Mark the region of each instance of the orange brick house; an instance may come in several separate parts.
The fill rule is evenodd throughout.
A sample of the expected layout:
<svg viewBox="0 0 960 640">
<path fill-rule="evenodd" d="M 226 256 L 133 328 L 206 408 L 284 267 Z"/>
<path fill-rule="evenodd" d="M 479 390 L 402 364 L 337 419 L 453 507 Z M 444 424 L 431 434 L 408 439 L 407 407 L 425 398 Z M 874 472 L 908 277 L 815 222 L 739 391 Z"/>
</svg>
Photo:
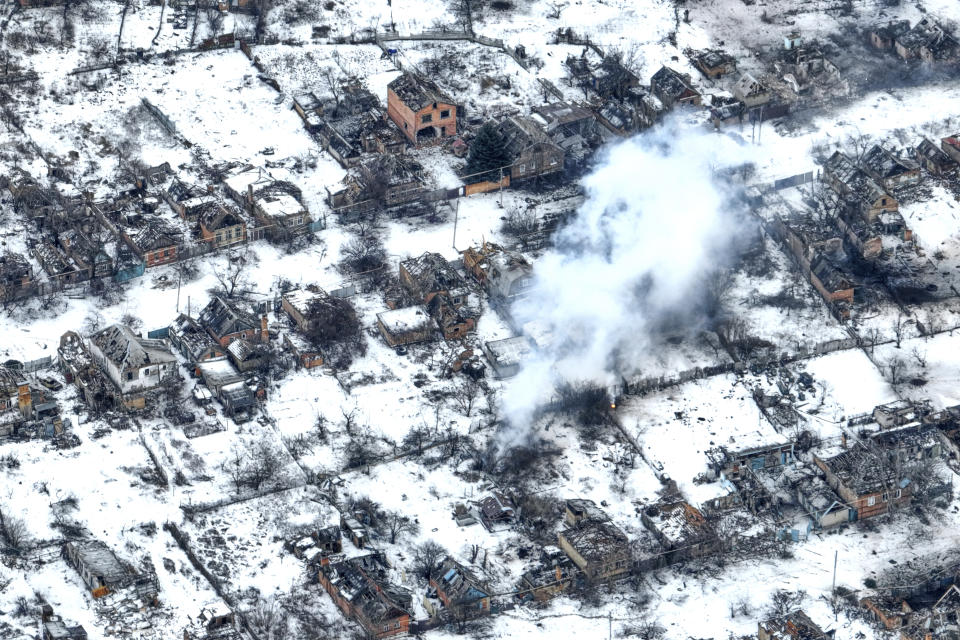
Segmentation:
<svg viewBox="0 0 960 640">
<path fill-rule="evenodd" d="M 406 72 L 388 85 L 387 114 L 413 145 L 419 145 L 457 134 L 457 106 L 442 94 L 435 84 L 427 80 L 420 80 Z"/>
<path fill-rule="evenodd" d="M 318 573 L 318 581 L 344 615 L 358 623 L 369 638 L 378 639 L 409 633 L 412 595 L 404 589 L 386 582 L 386 565 L 378 554 L 369 554 L 321 566 Z"/>
</svg>

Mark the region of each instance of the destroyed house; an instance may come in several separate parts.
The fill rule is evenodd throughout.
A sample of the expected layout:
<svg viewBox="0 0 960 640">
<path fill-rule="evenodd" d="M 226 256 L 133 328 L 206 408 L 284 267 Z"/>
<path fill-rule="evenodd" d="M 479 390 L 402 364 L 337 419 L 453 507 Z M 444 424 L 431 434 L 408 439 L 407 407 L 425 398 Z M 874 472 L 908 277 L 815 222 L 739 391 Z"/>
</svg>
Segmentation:
<svg viewBox="0 0 960 640">
<path fill-rule="evenodd" d="M 693 87 L 689 75 L 680 73 L 668 67 L 664 66 L 651 77 L 650 90 L 668 109 L 687 104 L 701 106 L 701 95 Z"/>
<path fill-rule="evenodd" d="M 944 440 L 940 430 L 932 425 L 926 425 L 919 422 L 914 422 L 878 431 L 870 435 L 870 440 L 885 451 L 892 452 L 901 459 L 910 458 L 918 459 L 923 458 L 932 459 L 941 457 L 944 452 Z"/>
<path fill-rule="evenodd" d="M 217 248 L 222 248 L 244 242 L 246 238 L 246 224 L 237 211 L 218 202 L 214 206 L 206 208 L 198 217 L 198 227 L 201 240 L 210 243 Z"/>
<path fill-rule="evenodd" d="M 506 150 L 511 158 L 510 173 L 511 181 L 523 180 L 552 174 L 564 170 L 564 151 L 552 141 L 534 120 L 528 118 L 508 117 L 501 121 L 497 128 L 504 142 Z"/>
<path fill-rule="evenodd" d="M 71 229 L 58 234 L 58 243 L 65 253 L 79 268 L 85 272 L 87 278 L 104 278 L 112 275 L 114 267 L 113 260 L 102 243 L 94 243 L 89 236 L 79 229 Z"/>
<path fill-rule="evenodd" d="M 5 302 L 17 299 L 28 294 L 33 287 L 33 273 L 29 262 L 21 255 L 6 251 L 0 258 L 0 302 Z"/>
<path fill-rule="evenodd" d="M 234 366 L 241 372 L 253 371 L 262 368 L 265 364 L 269 362 L 271 354 L 268 345 L 250 341 L 242 338 L 232 341 L 226 348 L 227 354 Z"/>
<path fill-rule="evenodd" d="M 371 554 L 352 558 L 320 567 L 318 577 L 320 583 L 345 616 L 356 621 L 370 638 L 378 639 L 407 633 L 410 627 L 412 600 L 411 594 L 403 588 L 392 585 L 387 580 L 387 567 L 378 554 Z"/>
<path fill-rule="evenodd" d="M 473 331 L 476 327 L 476 319 L 471 309 L 463 305 L 462 297 L 445 293 L 441 293 L 432 297 L 426 307 L 429 314 L 435 321 L 445 340 L 454 340 L 462 338 L 468 333 Z M 460 304 L 454 301 L 461 298 Z"/>
<path fill-rule="evenodd" d="M 565 529 L 558 534 L 558 545 L 584 574 L 587 580 L 593 582 L 613 579 L 628 573 L 632 567 L 630 548 L 627 537 L 616 525 L 608 521 L 586 521 L 577 526 Z"/>
<path fill-rule="evenodd" d="M 875 223 L 883 212 L 894 212 L 899 210 L 899 202 L 863 171 L 857 168 L 847 156 L 838 151 L 834 153 L 824 166 L 824 178 L 835 192 L 849 201 L 858 214 L 868 223 Z"/>
<path fill-rule="evenodd" d="M 718 548 L 720 543 L 713 529 L 701 511 L 684 500 L 672 502 L 668 501 L 644 507 L 641 513 L 641 520 L 646 529 L 653 533 L 668 554 L 669 562 L 676 562 L 710 555 Z"/>
<path fill-rule="evenodd" d="M 912 484 L 910 478 L 900 476 L 887 461 L 868 451 L 860 444 L 838 455 L 824 460 L 814 455 L 814 463 L 823 471 L 828 485 L 844 499 L 851 511 L 850 520 L 861 520 L 886 513 L 892 504 L 900 505 L 909 502 L 912 494 Z"/>
<path fill-rule="evenodd" d="M 431 252 L 427 252 L 415 258 L 409 258 L 401 262 L 399 266 L 399 278 L 402 285 L 414 299 L 428 305 L 434 297 L 441 294 L 449 295 L 452 305 L 459 307 L 467 304 L 468 290 L 465 281 L 453 266 L 440 254 Z"/>
<path fill-rule="evenodd" d="M 735 97 L 748 108 L 754 107 L 768 103 L 771 99 L 773 95 L 770 89 L 763 84 L 750 73 L 744 73 L 735 83 L 732 91 Z"/>
<path fill-rule="evenodd" d="M 431 571 L 429 581 L 430 587 L 445 608 L 458 610 L 462 612 L 469 611 L 480 613 L 489 613 L 491 604 L 491 589 L 481 582 L 472 572 L 452 558 L 448 557 Z M 430 592 L 425 602 L 429 603 Z"/>
<path fill-rule="evenodd" d="M 100 541 L 86 540 L 66 542 L 62 548 L 62 556 L 75 568 L 93 596 L 99 598 L 126 586 L 137 576 L 130 567 L 119 560 L 112 550 Z"/>
<path fill-rule="evenodd" d="M 343 551 L 341 530 L 339 526 L 332 525 L 317 530 L 313 536 L 317 547 L 323 555 L 329 555 L 341 553 Z"/>
<path fill-rule="evenodd" d="M 58 616 L 50 616 L 45 618 L 42 623 L 42 640 L 88 640 L 88 635 L 82 625 L 73 626 L 69 626 Z"/>
<path fill-rule="evenodd" d="M 124 231 L 124 237 L 130 247 L 145 263 L 146 267 L 150 267 L 175 262 L 177 258 L 178 245 L 181 241 L 181 233 L 160 220 L 151 220 L 132 237 Z"/>
<path fill-rule="evenodd" d="M 267 319 L 265 315 L 258 319 L 255 315 L 239 307 L 237 303 L 215 295 L 199 314 L 198 319 L 199 324 L 205 328 L 220 347 L 227 347 L 233 340 L 242 339 L 265 343 L 269 341 L 269 335 L 267 329 Z"/>
<path fill-rule="evenodd" d="M 403 155 L 389 155 L 369 159 L 349 171 L 341 184 L 343 185 L 338 191 L 328 191 L 328 201 L 332 209 L 349 210 L 354 213 L 362 213 L 375 210 L 384 206 L 391 207 L 417 201 L 424 193 L 423 167 L 413 158 Z"/>
<path fill-rule="evenodd" d="M 941 149 L 957 163 L 960 163 L 960 133 L 954 134 L 956 135 L 944 137 L 941 141 Z"/>
<path fill-rule="evenodd" d="M 892 49 L 899 38 L 903 37 L 910 29 L 910 23 L 906 20 L 892 21 L 875 24 L 869 31 L 869 36 L 872 46 L 878 49 Z"/>
<path fill-rule="evenodd" d="M 926 62 L 947 61 L 955 59 L 958 52 L 958 44 L 954 37 L 949 33 L 935 20 L 929 16 L 920 20 L 908 31 L 898 36 L 895 40 L 894 46 L 897 53 L 902 59 L 909 60 L 919 58 Z"/>
<path fill-rule="evenodd" d="M 797 610 L 783 616 L 772 618 L 758 624 L 758 631 L 757 636 L 758 640 L 829 640 L 829 636 L 801 610 Z"/>
<path fill-rule="evenodd" d="M 197 221 L 201 213 L 217 205 L 217 198 L 207 190 L 200 187 L 188 185 L 176 178 L 163 193 L 163 197 L 172 209 L 182 218 L 190 222 Z"/>
<path fill-rule="evenodd" d="M 298 330 L 305 333 L 312 329 L 315 322 L 311 308 L 315 302 L 324 300 L 329 294 L 318 288 L 294 289 L 281 295 L 281 307 L 287 314 L 293 322 Z"/>
<path fill-rule="evenodd" d="M 433 82 L 418 78 L 409 72 L 405 72 L 388 85 L 387 114 L 411 143 L 417 145 L 457 134 L 457 112 L 458 106 L 445 96 Z"/>
<path fill-rule="evenodd" d="M 407 345 L 431 340 L 436 329 L 435 321 L 422 306 L 413 306 L 377 313 L 377 327 L 387 344 L 392 347 Z"/>
<path fill-rule="evenodd" d="M 506 251 L 496 244 L 485 242 L 480 248 L 469 248 L 462 253 L 465 268 L 491 296 L 500 300 L 511 300 L 524 296 L 533 284 L 533 268 L 522 255 Z"/>
<path fill-rule="evenodd" d="M 345 168 L 356 166 L 361 160 L 363 153 L 372 153 L 389 154 L 402 153 L 406 144 L 406 139 L 395 127 L 388 123 L 382 110 L 377 107 L 358 114 L 350 114 L 336 119 L 329 117 L 320 119 L 314 127 L 314 135 L 324 149 Z"/>
<path fill-rule="evenodd" d="M 50 243 L 41 243 L 34 247 L 32 253 L 51 280 L 66 284 L 78 282 L 88 277 L 88 273 L 84 270 L 79 269 L 75 264 L 54 245 Z"/>
<path fill-rule="evenodd" d="M 624 66 L 616 56 L 606 56 L 597 62 L 593 49 L 585 48 L 581 56 L 568 56 L 565 63 L 574 81 L 585 90 L 592 90 L 603 99 L 614 98 L 623 98 L 629 89 L 638 85 L 639 81 L 638 77 Z"/>
<path fill-rule="evenodd" d="M 933 175 L 940 176 L 957 171 L 957 162 L 940 147 L 930 140 L 925 137 L 915 149 L 917 160 L 923 168 Z"/>
<path fill-rule="evenodd" d="M 865 153 L 861 162 L 861 166 L 866 173 L 885 189 L 889 190 L 917 183 L 920 179 L 920 167 L 912 158 L 902 157 L 879 145 L 875 145 Z"/>
<path fill-rule="evenodd" d="M 899 629 L 910 619 L 910 615 L 913 611 L 908 602 L 901 597 L 881 592 L 876 594 L 862 598 L 859 604 L 874 620 L 888 630 Z"/>
<path fill-rule="evenodd" d="M 591 500 L 587 499 L 569 499 L 565 501 L 564 521 L 568 526 L 573 527 L 586 522 L 602 522 L 609 521 L 609 516 Z"/>
<path fill-rule="evenodd" d="M 477 504 L 481 520 L 485 527 L 492 529 L 499 525 L 511 524 L 514 520 L 516 516 L 516 511 L 510 498 L 501 492 L 495 491 L 488 496 L 479 501 Z"/>
<path fill-rule="evenodd" d="M 523 363 L 532 353 L 532 346 L 528 338 L 524 336 L 518 336 L 500 340 L 483 342 L 482 351 L 496 375 L 500 379 L 508 378 L 518 374 Z"/>
<path fill-rule="evenodd" d="M 223 405 L 224 413 L 231 416 L 252 411 L 256 404 L 256 399 L 253 392 L 247 385 L 243 378 L 228 359 L 214 359 L 201 362 L 196 364 L 196 371 L 206 386 Z"/>
<path fill-rule="evenodd" d="M 875 422 L 883 429 L 910 424 L 922 419 L 932 411 L 928 402 L 916 403 L 909 401 L 900 400 L 875 407 L 871 414 Z"/>
<path fill-rule="evenodd" d="M 189 362 L 194 363 L 227 356 L 224 350 L 196 320 L 184 314 L 180 314 L 170 327 L 168 333 L 168 337 L 172 344 Z"/>
<path fill-rule="evenodd" d="M 143 408 L 145 404 L 143 393 L 158 387 L 170 376 L 176 375 L 177 371 L 176 359 L 170 351 L 165 340 L 157 339 L 145 339 L 140 337 L 124 325 L 114 324 L 90 336 L 88 343 L 88 348 L 91 355 L 119 392 L 123 402 L 129 408 Z"/>
<path fill-rule="evenodd" d="M 29 417 L 32 413 L 32 393 L 28 382 L 22 374 L 0 364 L 0 415 L 18 408 L 21 417 Z"/>
<path fill-rule="evenodd" d="M 716 79 L 729 74 L 735 71 L 737 67 L 736 59 L 725 51 L 716 49 L 709 49 L 698 53 L 693 58 L 693 63 L 707 78 Z"/>
<path fill-rule="evenodd" d="M 618 57 L 609 54 L 603 58 L 599 65 L 591 68 L 591 88 L 603 98 L 617 97 L 622 98 L 629 89 L 639 85 L 639 78 L 632 72 L 626 68 Z"/>
<path fill-rule="evenodd" d="M 789 471 L 788 483 L 796 497 L 797 502 L 810 520 L 810 527 L 822 530 L 841 525 L 854 520 L 856 516 L 855 511 L 848 508 L 844 501 L 813 468 L 805 466 L 799 466 Z"/>
</svg>

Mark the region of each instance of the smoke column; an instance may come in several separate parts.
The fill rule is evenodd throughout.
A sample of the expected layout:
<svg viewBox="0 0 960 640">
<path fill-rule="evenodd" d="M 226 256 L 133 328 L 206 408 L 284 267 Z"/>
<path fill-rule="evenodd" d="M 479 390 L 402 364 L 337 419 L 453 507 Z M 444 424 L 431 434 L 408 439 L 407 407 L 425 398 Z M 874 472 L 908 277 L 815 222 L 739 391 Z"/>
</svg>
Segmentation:
<svg viewBox="0 0 960 640">
<path fill-rule="evenodd" d="M 679 320 L 692 327 L 702 320 L 702 293 L 705 276 L 728 261 L 740 226 L 736 190 L 722 172 L 747 162 L 747 151 L 725 135 L 680 130 L 676 122 L 669 122 L 604 150 L 598 168 L 583 180 L 587 198 L 571 222 L 556 233 L 554 248 L 535 263 L 533 292 L 513 306 L 512 313 L 520 325 L 551 336 L 504 390 L 503 405 L 507 425 L 499 434 L 498 450 L 525 443 L 538 408 L 561 382 L 587 382 L 611 385 L 635 371 L 645 352 L 653 347 L 656 328 Z"/>
</svg>

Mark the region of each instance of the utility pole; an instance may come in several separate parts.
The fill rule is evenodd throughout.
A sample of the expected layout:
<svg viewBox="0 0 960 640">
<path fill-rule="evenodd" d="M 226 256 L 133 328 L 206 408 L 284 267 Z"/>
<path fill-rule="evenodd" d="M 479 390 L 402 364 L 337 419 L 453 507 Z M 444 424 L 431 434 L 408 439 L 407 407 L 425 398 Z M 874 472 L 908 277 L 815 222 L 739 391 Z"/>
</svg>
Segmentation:
<svg viewBox="0 0 960 640">
<path fill-rule="evenodd" d="M 612 611 L 608 611 L 608 640 L 612 640 Z"/>
<path fill-rule="evenodd" d="M 503 206 L 503 167 L 500 168 L 499 192 L 499 207 L 502 208 Z"/>
<path fill-rule="evenodd" d="M 839 619 L 838 618 L 838 610 L 836 604 L 836 572 L 837 566 L 838 550 L 835 550 L 835 554 L 833 574 L 831 597 L 832 602 L 835 615 L 835 620 Z"/>
<path fill-rule="evenodd" d="M 456 235 L 458 222 L 459 204 L 460 200 L 459 196 L 456 200 L 455 211 L 455 220 L 453 230 L 453 248 L 457 251 L 456 244 Z"/>
</svg>

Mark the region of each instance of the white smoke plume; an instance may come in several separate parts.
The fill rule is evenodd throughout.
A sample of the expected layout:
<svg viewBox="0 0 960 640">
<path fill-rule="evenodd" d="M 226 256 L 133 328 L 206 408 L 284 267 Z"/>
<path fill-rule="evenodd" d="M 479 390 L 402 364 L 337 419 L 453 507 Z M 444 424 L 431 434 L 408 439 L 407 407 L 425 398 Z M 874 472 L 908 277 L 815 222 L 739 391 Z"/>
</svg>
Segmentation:
<svg viewBox="0 0 960 640">
<path fill-rule="evenodd" d="M 737 191 L 722 174 L 748 161 L 748 151 L 726 136 L 682 129 L 673 121 L 606 149 L 597 169 L 584 180 L 586 200 L 571 222 L 556 233 L 554 248 L 535 263 L 533 292 L 511 308 L 518 325 L 533 325 L 552 336 L 506 388 L 502 403 L 507 424 L 500 432 L 496 446 L 501 451 L 526 442 L 539 406 L 561 382 L 611 385 L 635 372 L 644 352 L 655 346 L 654 335 L 663 324 L 678 321 L 694 326 L 703 315 L 702 294 L 705 277 L 730 259 L 737 234 L 742 231 Z"/>
</svg>

